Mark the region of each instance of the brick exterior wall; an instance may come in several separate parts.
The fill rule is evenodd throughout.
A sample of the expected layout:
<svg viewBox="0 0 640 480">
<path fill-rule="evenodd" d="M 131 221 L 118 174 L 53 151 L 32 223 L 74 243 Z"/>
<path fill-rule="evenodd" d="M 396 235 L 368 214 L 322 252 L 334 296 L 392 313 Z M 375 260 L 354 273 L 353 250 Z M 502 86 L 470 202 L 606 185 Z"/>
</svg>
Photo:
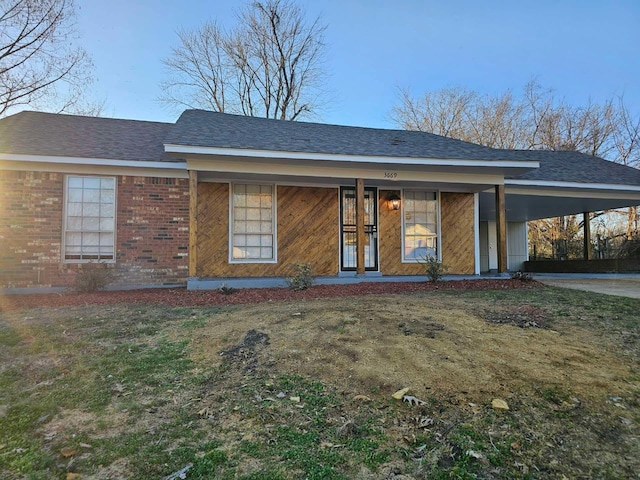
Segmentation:
<svg viewBox="0 0 640 480">
<path fill-rule="evenodd" d="M 114 286 L 185 284 L 188 274 L 189 200 L 187 179 L 117 176 L 116 255 Z M 73 283 L 79 264 L 62 262 L 62 243 L 64 174 L 47 172 L 0 171 L 0 288 L 51 287 L 66 287 Z"/>
</svg>

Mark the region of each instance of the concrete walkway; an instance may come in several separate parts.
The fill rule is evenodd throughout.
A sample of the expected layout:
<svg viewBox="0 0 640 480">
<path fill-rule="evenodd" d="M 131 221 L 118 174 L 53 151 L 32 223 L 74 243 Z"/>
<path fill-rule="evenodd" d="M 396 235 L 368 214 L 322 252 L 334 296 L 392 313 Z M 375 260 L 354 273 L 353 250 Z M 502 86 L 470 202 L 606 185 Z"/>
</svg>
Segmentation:
<svg viewBox="0 0 640 480">
<path fill-rule="evenodd" d="M 582 290 L 617 296 L 621 296 L 640 299 L 640 274 L 579 274 L 534 274 L 534 279 L 547 285 L 566 288 Z"/>
</svg>

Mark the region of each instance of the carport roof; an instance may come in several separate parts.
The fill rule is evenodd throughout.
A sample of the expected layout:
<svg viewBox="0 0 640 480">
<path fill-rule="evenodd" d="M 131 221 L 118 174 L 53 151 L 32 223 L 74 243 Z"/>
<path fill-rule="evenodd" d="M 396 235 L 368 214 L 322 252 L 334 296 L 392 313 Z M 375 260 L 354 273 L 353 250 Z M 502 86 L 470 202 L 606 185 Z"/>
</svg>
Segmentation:
<svg viewBox="0 0 640 480">
<path fill-rule="evenodd" d="M 540 167 L 519 175 L 507 175 L 504 179 L 513 180 L 525 180 L 547 182 L 558 182 L 588 184 L 611 184 L 635 186 L 640 186 L 640 169 L 632 168 L 596 157 L 575 151 L 521 150 L 502 150 L 516 158 L 539 161 Z"/>
</svg>

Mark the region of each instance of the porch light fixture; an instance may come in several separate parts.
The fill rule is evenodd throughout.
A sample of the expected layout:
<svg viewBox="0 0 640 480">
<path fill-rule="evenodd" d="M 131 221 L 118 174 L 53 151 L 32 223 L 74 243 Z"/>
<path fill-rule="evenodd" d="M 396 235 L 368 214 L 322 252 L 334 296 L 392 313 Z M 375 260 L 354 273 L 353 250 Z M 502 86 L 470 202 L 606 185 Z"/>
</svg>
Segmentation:
<svg viewBox="0 0 640 480">
<path fill-rule="evenodd" d="M 391 192 L 387 198 L 388 208 L 391 210 L 399 210 L 401 205 L 401 197 L 395 192 Z"/>
</svg>

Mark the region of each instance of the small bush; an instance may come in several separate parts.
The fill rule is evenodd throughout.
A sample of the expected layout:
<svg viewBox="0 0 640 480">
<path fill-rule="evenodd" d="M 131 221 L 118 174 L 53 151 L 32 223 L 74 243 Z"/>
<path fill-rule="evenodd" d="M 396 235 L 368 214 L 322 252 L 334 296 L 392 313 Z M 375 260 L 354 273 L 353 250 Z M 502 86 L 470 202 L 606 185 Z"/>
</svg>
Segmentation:
<svg viewBox="0 0 640 480">
<path fill-rule="evenodd" d="M 419 262 L 424 266 L 426 275 L 428 276 L 430 281 L 434 283 L 440 280 L 445 275 L 448 270 L 448 266 L 445 265 L 434 256 L 428 255 Z"/>
<path fill-rule="evenodd" d="M 519 271 L 517 272 L 516 272 L 511 275 L 511 279 L 515 280 L 519 280 L 523 282 L 529 282 L 533 280 L 533 278 L 532 274 Z"/>
<path fill-rule="evenodd" d="M 312 268 L 309 263 L 298 263 L 293 265 L 294 272 L 296 272 L 292 276 L 287 278 L 286 280 L 288 287 L 292 290 L 299 291 L 304 290 L 312 286 L 314 282 L 314 278 Z"/>
<path fill-rule="evenodd" d="M 86 264 L 80 265 L 73 284 L 73 288 L 75 291 L 87 293 L 88 292 L 94 292 L 103 289 L 111 283 L 114 279 L 114 272 L 108 265 L 97 263 L 90 263 Z"/>
<path fill-rule="evenodd" d="M 218 292 L 224 295 L 230 295 L 236 292 L 237 291 L 235 288 L 227 286 L 228 285 L 224 284 L 218 289 Z"/>
</svg>

